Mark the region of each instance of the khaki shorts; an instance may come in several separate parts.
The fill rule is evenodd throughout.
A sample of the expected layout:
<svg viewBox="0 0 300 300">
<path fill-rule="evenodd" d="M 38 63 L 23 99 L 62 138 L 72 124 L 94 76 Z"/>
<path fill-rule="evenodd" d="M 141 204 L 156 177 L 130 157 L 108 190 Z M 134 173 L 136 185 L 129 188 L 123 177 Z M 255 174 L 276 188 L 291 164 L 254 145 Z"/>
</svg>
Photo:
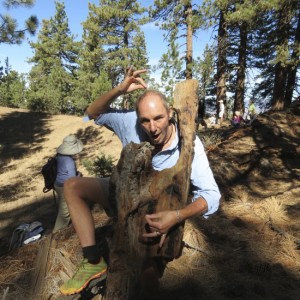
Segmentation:
<svg viewBox="0 0 300 300">
<path fill-rule="evenodd" d="M 113 211 L 112 204 L 109 200 L 109 183 L 110 177 L 107 177 L 103 178 L 96 178 L 98 181 L 100 186 L 101 192 L 103 195 L 103 197 L 99 197 L 99 203 L 105 211 L 106 213 L 109 217 L 113 217 Z"/>
</svg>

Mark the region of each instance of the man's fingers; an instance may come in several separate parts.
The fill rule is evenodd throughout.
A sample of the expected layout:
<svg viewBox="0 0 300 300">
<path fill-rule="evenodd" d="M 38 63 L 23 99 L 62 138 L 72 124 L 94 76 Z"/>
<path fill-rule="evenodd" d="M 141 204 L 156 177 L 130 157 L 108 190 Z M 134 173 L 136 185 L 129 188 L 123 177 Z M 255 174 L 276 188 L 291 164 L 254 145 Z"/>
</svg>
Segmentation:
<svg viewBox="0 0 300 300">
<path fill-rule="evenodd" d="M 142 78 L 138 77 L 139 78 L 135 78 L 135 83 L 141 85 L 141 87 L 147 88 L 147 84 L 145 82 Z"/>
<path fill-rule="evenodd" d="M 135 70 L 133 66 L 131 65 L 127 70 L 126 74 L 127 72 L 127 76 L 132 76 Z"/>
<path fill-rule="evenodd" d="M 162 235 L 159 231 L 155 231 L 148 233 L 144 233 L 143 236 L 146 237 L 151 238 L 155 238 Z"/>
<path fill-rule="evenodd" d="M 162 234 L 160 240 L 159 247 L 161 248 L 163 245 L 166 238 L 167 234 Z"/>
<path fill-rule="evenodd" d="M 139 70 L 133 71 L 132 76 L 137 77 L 135 78 L 139 77 L 140 74 L 147 72 L 147 70 L 145 69 L 141 69 L 143 70 Z"/>
<path fill-rule="evenodd" d="M 144 232 L 143 237 L 150 238 L 156 238 L 160 236 L 159 248 L 161 248 L 163 245 L 167 235 L 166 233 L 163 234 L 158 231 L 152 231 L 154 232 L 145 233 Z"/>
<path fill-rule="evenodd" d="M 130 66 L 127 70 L 126 75 L 130 77 L 132 76 L 136 78 L 139 77 L 140 74 L 147 72 L 147 69 L 136 70 L 133 66 Z"/>
</svg>

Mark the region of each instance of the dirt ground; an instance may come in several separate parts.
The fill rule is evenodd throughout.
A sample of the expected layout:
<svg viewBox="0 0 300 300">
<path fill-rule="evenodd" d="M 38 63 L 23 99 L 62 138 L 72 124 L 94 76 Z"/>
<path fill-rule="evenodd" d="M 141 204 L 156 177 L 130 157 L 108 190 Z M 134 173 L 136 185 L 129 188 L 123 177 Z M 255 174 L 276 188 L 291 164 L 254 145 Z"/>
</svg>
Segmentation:
<svg viewBox="0 0 300 300">
<path fill-rule="evenodd" d="M 169 263 L 161 280 L 161 299 L 286 299 L 294 300 L 299 299 L 300 291 L 300 128 L 300 112 L 298 108 L 282 113 L 267 113 L 259 116 L 252 125 L 233 130 L 228 124 L 221 127 L 204 129 L 200 127 L 200 136 L 205 142 L 210 163 L 222 194 L 222 201 L 218 213 L 206 220 L 200 217 L 194 218 L 186 222 L 182 257 Z M 111 155 L 117 159 L 121 150 L 120 142 L 109 130 L 95 126 L 92 121 L 84 123 L 80 117 L 68 116 L 56 116 L 0 107 L 0 212 L 1 216 L 0 221 L 0 295 L 4 299 L 35 299 L 30 293 L 29 279 L 42 241 L 8 252 L 8 244 L 13 230 L 18 224 L 31 222 L 37 220 L 43 223 L 46 230 L 45 237 L 51 233 L 57 211 L 51 193 L 42 193 L 43 181 L 39 171 L 46 158 L 53 154 L 66 134 L 74 133 L 83 141 L 84 150 L 77 158 L 79 169 L 84 175 L 88 175 L 81 162 L 85 159 L 91 159 L 102 153 Z M 46 283 L 37 299 L 72 299 L 59 296 L 58 288 L 67 272 L 63 265 L 63 256 L 76 265 L 80 260 L 80 249 L 74 231 L 71 226 L 54 237 L 57 246 L 51 252 L 53 262 L 47 273 Z M 97 227 L 97 235 L 106 230 L 108 221 L 101 210 L 94 209 Z M 102 299 L 100 296 L 81 294 L 75 299 Z"/>
</svg>

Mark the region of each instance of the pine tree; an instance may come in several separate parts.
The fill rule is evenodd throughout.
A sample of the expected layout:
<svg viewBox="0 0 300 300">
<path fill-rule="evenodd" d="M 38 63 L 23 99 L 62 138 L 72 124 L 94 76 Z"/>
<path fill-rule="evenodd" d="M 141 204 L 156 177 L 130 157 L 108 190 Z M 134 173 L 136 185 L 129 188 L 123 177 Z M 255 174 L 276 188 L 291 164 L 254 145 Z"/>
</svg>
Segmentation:
<svg viewBox="0 0 300 300">
<path fill-rule="evenodd" d="M 289 67 L 288 66 L 294 64 L 291 60 L 291 43 L 290 41 L 292 29 L 292 22 L 295 17 L 295 11 L 297 12 L 296 17 L 299 17 L 300 3 L 293 3 L 293 1 L 285 0 L 287 1 L 282 1 L 279 5 L 277 13 L 276 40 L 276 57 L 274 61 L 275 65 L 274 84 L 273 95 L 271 104 L 272 106 L 272 110 L 281 110 L 284 108 L 289 107 L 290 104 L 285 97 L 286 87 L 288 76 Z M 299 65 L 299 54 L 298 59 L 296 66 Z"/>
<path fill-rule="evenodd" d="M 80 62 L 80 69 L 88 78 L 87 72 L 91 72 L 92 81 L 93 83 L 100 74 L 106 74 L 113 87 L 121 82 L 129 66 L 132 65 L 136 68 L 148 68 L 148 61 L 144 36 L 140 29 L 140 25 L 145 24 L 145 19 L 143 16 L 145 9 L 140 6 L 138 1 L 120 0 L 116 1 L 100 0 L 98 6 L 90 3 L 89 8 L 90 12 L 87 21 L 83 22 L 84 34 L 83 42 L 84 46 Z M 123 97 L 123 107 L 128 107 L 132 99 L 130 98 L 135 98 L 132 94 L 127 97 Z M 94 93 L 90 90 L 89 94 L 90 96 Z M 92 63 L 89 62 L 93 56 Z M 95 99 L 88 99 L 89 102 Z"/>
<path fill-rule="evenodd" d="M 297 76 L 297 69 L 299 65 L 300 51 L 300 8 L 298 11 L 298 22 L 295 33 L 294 42 L 291 43 L 291 60 L 289 65 L 288 66 L 287 84 L 286 87 L 285 98 L 286 106 L 289 106 L 292 102 L 293 98 L 293 94 L 296 88 Z"/>
<path fill-rule="evenodd" d="M 202 17 L 204 24 L 204 28 L 206 27 L 213 26 L 217 28 L 217 34 L 216 39 L 217 44 L 215 52 L 216 68 L 216 73 L 214 77 L 216 82 L 216 95 L 215 100 L 216 114 L 218 115 L 220 106 L 218 101 L 223 101 L 226 108 L 226 99 L 227 87 L 226 80 L 228 77 L 228 66 L 227 62 L 228 40 L 228 31 L 227 24 L 225 18 L 228 8 L 230 1 L 226 0 L 221 0 L 217 1 L 211 0 L 204 0 L 200 9 L 200 13 Z"/>
<path fill-rule="evenodd" d="M 0 81 L 0 105 L 3 106 L 17 108 L 25 108 L 25 96 L 24 98 L 25 90 L 25 80 L 24 75 L 17 74 L 18 72 L 11 70 L 11 65 L 10 67 L 9 63 L 8 57 L 5 61 L 5 67 L 3 70 Z"/>
<path fill-rule="evenodd" d="M 215 85 L 213 84 L 214 80 L 213 76 L 214 72 L 214 51 L 213 47 L 206 46 L 203 55 L 203 60 L 199 56 L 195 62 L 195 67 L 194 71 L 195 77 L 199 82 L 199 101 L 198 112 L 199 122 L 205 118 L 207 109 L 212 110 L 215 108 L 214 101 L 215 99 L 211 96 L 216 93 Z"/>
<path fill-rule="evenodd" d="M 0 43 L 15 44 L 21 44 L 25 37 L 25 33 L 27 32 L 34 36 L 38 25 L 38 20 L 36 16 L 31 16 L 26 20 L 24 29 L 18 29 L 18 25 L 17 20 L 10 16 L 11 15 L 6 15 L 0 14 Z M 7 1 L 2 1 L 4 6 L 6 6 L 8 9 L 13 8 L 20 6 L 30 7 L 34 5 L 35 0 L 5 0 Z"/>
<path fill-rule="evenodd" d="M 228 90 L 234 94 L 233 112 L 238 111 L 243 112 L 245 104 L 245 96 L 248 82 L 249 85 L 249 77 L 247 83 L 247 68 L 250 64 L 248 54 L 251 50 L 251 45 L 249 38 L 254 27 L 257 19 L 260 13 L 260 1 L 253 2 L 252 0 L 237 0 L 235 1 L 230 1 L 225 18 L 228 25 L 228 39 L 231 43 L 228 43 L 227 56 L 228 60 L 229 84 Z"/>
<path fill-rule="evenodd" d="M 297 30 L 298 26 L 300 5 L 299 1 L 289 1 L 291 0 L 277 1 L 272 1 L 266 2 L 259 21 L 260 26 L 255 33 L 254 48 L 255 65 L 260 72 L 259 77 L 261 81 L 257 83 L 254 92 L 256 95 L 265 100 L 266 107 L 270 107 L 274 110 L 280 110 L 289 106 L 292 100 L 293 90 L 295 88 L 296 76 L 293 72 L 297 72 L 299 65 L 299 52 L 297 44 Z"/>
<path fill-rule="evenodd" d="M 29 108 L 36 110 L 42 110 L 54 113 L 71 113 L 73 105 L 70 95 L 72 93 L 75 71 L 77 67 L 76 63 L 80 42 L 75 42 L 75 38 L 71 33 L 69 27 L 64 4 L 56 2 L 56 12 L 54 17 L 49 20 L 43 20 L 43 26 L 38 37 L 38 41 L 34 43 L 30 43 L 31 47 L 35 50 L 34 56 L 28 61 L 34 64 L 29 75 L 30 87 L 28 92 Z"/>
<path fill-rule="evenodd" d="M 172 101 L 175 84 L 179 81 L 179 75 L 182 70 L 182 63 L 178 49 L 178 44 L 174 42 L 176 41 L 171 41 L 167 51 L 167 53 L 163 54 L 158 64 L 158 69 L 162 69 L 161 80 L 163 83 L 164 92 L 169 101 Z"/>
<path fill-rule="evenodd" d="M 0 92 L 1 97 L 0 101 L 1 105 L 4 105 L 16 107 L 21 107 L 24 99 L 24 92 L 23 90 L 25 87 L 23 80 L 23 76 L 14 71 L 10 71 L 7 65 L 8 61 L 7 57 L 5 62 L 6 66 L 6 74 L 4 71 L 4 66 L 0 66 Z M 17 20 L 10 15 L 6 14 L 0 14 L 0 43 L 13 44 L 21 44 L 24 39 L 27 32 L 31 35 L 35 35 L 38 24 L 38 20 L 36 16 L 30 16 L 25 22 L 23 29 L 19 29 L 18 25 Z M 5 0 L 7 1 L 2 1 L 2 5 L 8 9 L 15 8 L 22 6 L 27 7 L 32 7 L 34 4 L 34 0 Z M 18 99 L 21 100 L 19 104 L 17 103 Z M 15 94 L 12 94 L 14 90 Z"/>
<path fill-rule="evenodd" d="M 166 32 L 164 36 L 168 43 L 168 49 L 166 54 L 163 54 L 159 67 L 163 69 L 162 81 L 166 81 L 166 75 L 170 73 L 171 77 L 167 82 L 170 84 L 166 86 L 166 92 L 173 96 L 169 93 L 174 87 L 174 83 L 182 78 L 189 79 L 193 78 L 193 36 L 196 29 L 199 28 L 199 18 L 198 11 L 193 9 L 193 3 L 189 0 L 178 0 L 174 1 L 162 0 L 157 0 L 153 2 L 155 7 L 150 10 L 152 19 L 155 21 L 161 21 L 160 28 Z M 180 54 L 179 40 L 183 38 L 185 39 L 185 47 L 183 59 Z M 173 62 L 177 62 L 174 67 Z M 185 67 L 183 67 L 183 62 L 185 62 Z"/>
</svg>

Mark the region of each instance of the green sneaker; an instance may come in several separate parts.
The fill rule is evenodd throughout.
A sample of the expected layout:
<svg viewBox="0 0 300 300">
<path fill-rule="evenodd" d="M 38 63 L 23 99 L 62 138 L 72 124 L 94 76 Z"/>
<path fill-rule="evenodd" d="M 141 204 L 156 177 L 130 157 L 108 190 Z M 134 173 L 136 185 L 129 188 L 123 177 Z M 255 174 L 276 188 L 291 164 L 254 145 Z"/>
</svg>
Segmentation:
<svg viewBox="0 0 300 300">
<path fill-rule="evenodd" d="M 80 292 L 88 285 L 91 280 L 97 278 L 101 278 L 101 280 L 104 280 L 107 276 L 107 265 L 103 258 L 101 258 L 100 262 L 97 264 L 92 264 L 87 261 L 87 259 L 84 259 L 76 272 L 71 279 L 64 283 L 60 288 L 60 292 L 65 295 L 70 295 L 75 294 Z"/>
</svg>

